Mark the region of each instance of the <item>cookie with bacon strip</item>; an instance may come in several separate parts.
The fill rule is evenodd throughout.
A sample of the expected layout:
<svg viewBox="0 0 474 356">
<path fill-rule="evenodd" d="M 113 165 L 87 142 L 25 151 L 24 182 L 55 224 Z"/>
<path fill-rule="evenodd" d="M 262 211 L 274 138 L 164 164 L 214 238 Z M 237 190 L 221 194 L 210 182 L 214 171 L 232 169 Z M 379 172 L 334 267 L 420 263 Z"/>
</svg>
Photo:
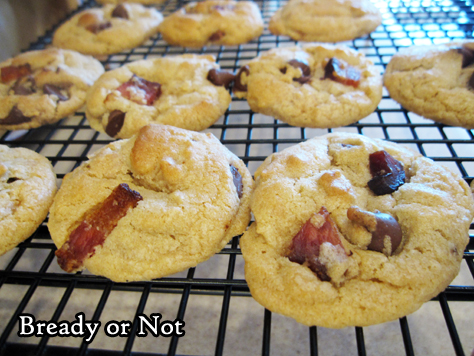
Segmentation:
<svg viewBox="0 0 474 356">
<path fill-rule="evenodd" d="M 86 115 L 91 127 L 98 131 L 103 132 L 114 138 L 128 138 L 137 133 L 140 128 L 150 123 L 156 123 L 170 125 L 190 130 L 199 131 L 209 127 L 225 113 L 231 101 L 231 97 L 227 89 L 234 77 L 233 73 L 222 71 L 212 55 L 187 55 L 174 56 L 136 61 L 116 69 L 107 72 L 99 78 L 88 94 L 86 108 Z"/>
<path fill-rule="evenodd" d="M 78 110 L 85 103 L 87 91 L 97 78 L 105 72 L 101 63 L 92 57 L 83 55 L 74 51 L 51 48 L 47 49 L 26 52 L 0 63 L 1 76 L 0 83 L 0 128 L 10 130 L 28 129 L 54 123 Z"/>
<path fill-rule="evenodd" d="M 256 221 L 239 240 L 245 262 L 245 276 L 253 297 L 269 310 L 291 317 L 303 324 L 334 328 L 353 326 L 365 326 L 390 321 L 411 313 L 445 289 L 458 273 L 464 250 L 469 240 L 469 228 L 474 216 L 474 203 L 470 188 L 461 177 L 429 159 L 396 144 L 355 134 L 336 133 L 314 138 L 269 156 L 255 173 L 256 186 L 250 204 Z"/>
<path fill-rule="evenodd" d="M 24 148 L 10 148 L 0 144 L 0 256 L 12 249 L 20 243 L 31 236 L 46 217 L 56 191 L 56 176 L 48 159 L 34 151 Z"/>
<path fill-rule="evenodd" d="M 232 237 L 245 232 L 250 218 L 249 197 L 253 187 L 253 180 L 244 163 L 228 150 L 212 134 L 203 134 L 164 125 L 153 124 L 144 127 L 132 138 L 113 142 L 92 155 L 90 159 L 65 177 L 51 209 L 48 226 L 53 240 L 58 247 L 57 255 L 60 266 L 69 273 L 86 268 L 93 273 L 104 276 L 114 281 L 127 281 L 148 280 L 172 274 L 197 265 L 222 249 Z"/>
<path fill-rule="evenodd" d="M 372 62 L 361 53 L 347 47 L 321 44 L 306 45 L 271 49 L 251 61 L 240 69 L 234 82 L 233 91 L 238 98 L 246 98 L 252 110 L 270 116 L 294 126 L 325 128 L 332 128 L 351 124 L 367 116 L 375 110 L 382 97 L 382 77 Z"/>
<path fill-rule="evenodd" d="M 149 38 L 157 33 L 159 24 L 163 21 L 163 16 L 159 11 L 154 8 L 149 8 L 140 4 L 130 3 L 122 3 L 117 5 L 108 4 L 98 8 L 92 8 L 81 11 L 62 24 L 54 33 L 52 41 L 53 45 L 60 48 L 75 50 L 81 53 L 97 56 L 113 54 L 139 46 Z"/>
</svg>

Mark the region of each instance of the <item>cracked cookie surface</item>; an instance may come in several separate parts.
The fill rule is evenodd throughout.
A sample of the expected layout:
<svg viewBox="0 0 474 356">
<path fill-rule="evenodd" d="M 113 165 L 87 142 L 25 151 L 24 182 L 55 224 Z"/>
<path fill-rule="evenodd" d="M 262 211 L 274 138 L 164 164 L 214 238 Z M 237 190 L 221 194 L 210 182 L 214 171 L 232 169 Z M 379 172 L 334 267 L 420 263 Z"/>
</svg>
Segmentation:
<svg viewBox="0 0 474 356">
<path fill-rule="evenodd" d="M 244 163 L 228 150 L 212 134 L 203 134 L 163 125 L 147 125 L 133 138 L 113 142 L 97 152 L 86 162 L 65 177 L 52 207 L 48 226 L 53 240 L 59 249 L 67 242 L 71 242 L 72 233 L 79 231 L 80 241 L 87 235 L 88 225 L 101 224 L 96 229 L 107 232 L 98 237 L 104 240 L 96 244 L 78 269 L 86 268 L 93 273 L 118 281 L 148 280 L 172 274 L 197 265 L 222 249 L 232 237 L 245 231 L 250 218 L 249 198 L 253 185 L 253 180 Z M 108 216 L 107 210 L 100 212 L 113 191 L 121 184 L 126 184 L 133 197 L 139 194 L 134 207 L 120 213 L 120 217 Z M 108 218 L 116 220 L 110 224 Z M 81 235 L 80 229 L 87 230 Z M 108 204 L 112 208 L 118 204 Z"/>
<path fill-rule="evenodd" d="M 462 127 L 470 129 L 474 128 L 474 81 L 472 77 L 474 73 L 474 42 L 455 42 L 446 44 L 427 46 L 415 46 L 402 49 L 394 55 L 387 66 L 384 76 L 384 84 L 389 92 L 391 97 L 408 110 L 432 120 L 449 125 Z"/>
<path fill-rule="evenodd" d="M 295 40 L 302 41 L 336 42 L 350 40 L 368 34 L 376 29 L 382 22 L 382 15 L 376 6 L 369 0 L 338 0 L 334 1 L 318 0 L 291 0 L 273 15 L 269 23 L 269 29 L 273 34 L 280 35 L 286 35 Z"/>
<path fill-rule="evenodd" d="M 150 123 L 159 123 L 196 131 L 202 130 L 210 126 L 224 114 L 231 101 L 231 97 L 224 85 L 216 85 L 208 80 L 209 71 L 213 69 L 219 69 L 214 57 L 209 55 L 182 55 L 137 61 L 107 72 L 99 78 L 87 95 L 86 116 L 92 128 L 116 138 L 129 138 L 142 127 Z"/>
<path fill-rule="evenodd" d="M 269 156 L 255 173 L 256 187 L 251 199 L 251 208 L 256 220 L 240 240 L 245 266 L 245 274 L 252 296 L 269 310 L 289 316 L 304 324 L 335 328 L 350 326 L 364 326 L 393 320 L 413 312 L 426 302 L 445 289 L 458 273 L 463 253 L 469 239 L 469 227 L 474 215 L 474 204 L 471 192 L 465 181 L 458 175 L 422 156 L 395 144 L 358 135 L 339 133 L 314 138 Z M 376 195 L 367 185 L 376 172 L 371 172 L 371 154 L 384 151 L 403 166 L 407 178 L 393 193 Z M 373 242 L 377 237 L 382 246 L 374 246 Z"/>
<path fill-rule="evenodd" d="M 124 3 L 116 6 L 111 4 L 104 5 L 103 7 L 87 9 L 75 15 L 59 27 L 54 33 L 52 42 L 54 46 L 74 50 L 84 54 L 95 55 L 106 55 L 120 52 L 124 50 L 133 48 L 143 43 L 151 36 L 158 32 L 158 27 L 163 19 L 162 14 L 155 9 L 144 7 L 143 5 L 131 3 Z"/>
<path fill-rule="evenodd" d="M 344 126 L 363 118 L 375 110 L 382 97 L 382 78 L 373 63 L 362 54 L 344 46 L 336 46 L 324 44 L 307 45 L 272 49 L 252 60 L 239 73 L 233 88 L 235 96 L 246 98 L 252 111 L 269 115 L 295 126 L 326 128 Z M 333 74 L 335 68 L 339 69 L 339 76 Z M 355 73 L 355 80 L 351 80 L 351 73 Z M 334 65 L 333 61 L 339 61 L 339 66 Z"/>
<path fill-rule="evenodd" d="M 102 64 L 97 60 L 89 56 L 82 55 L 74 51 L 51 48 L 43 50 L 26 52 L 0 63 L 0 69 L 2 74 L 0 84 L 0 128 L 10 130 L 27 129 L 39 127 L 43 125 L 54 123 L 67 116 L 72 114 L 85 103 L 87 91 L 94 82 L 104 71 Z"/>
<path fill-rule="evenodd" d="M 170 15 L 166 17 L 160 26 L 160 32 L 164 40 L 171 45 L 200 48 L 206 45 L 236 45 L 246 43 L 262 34 L 263 30 L 263 22 L 259 8 L 254 2 L 248 1 L 231 1 L 209 0 L 200 2 L 192 2 Z"/>
<path fill-rule="evenodd" d="M 25 148 L 10 148 L 0 144 L 0 255 L 2 255 L 32 235 L 46 217 L 56 191 L 56 177 L 51 164 L 46 158 L 35 152 Z"/>
</svg>

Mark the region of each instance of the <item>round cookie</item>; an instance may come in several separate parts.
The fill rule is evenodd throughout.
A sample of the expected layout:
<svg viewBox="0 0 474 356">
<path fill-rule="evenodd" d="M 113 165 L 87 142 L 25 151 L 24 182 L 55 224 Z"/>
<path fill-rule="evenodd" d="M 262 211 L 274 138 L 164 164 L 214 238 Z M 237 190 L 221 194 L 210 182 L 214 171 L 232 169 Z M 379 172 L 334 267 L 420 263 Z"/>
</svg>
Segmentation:
<svg viewBox="0 0 474 356">
<path fill-rule="evenodd" d="M 215 63 L 215 57 L 208 55 L 183 55 L 136 61 L 116 69 L 107 72 L 99 78 L 87 95 L 86 115 L 92 128 L 116 138 L 129 138 L 142 127 L 150 123 L 159 123 L 197 131 L 202 130 L 212 125 L 220 116 L 224 114 L 231 101 L 231 97 L 224 83 L 218 82 L 214 84 L 208 78 L 209 72 L 220 73 L 219 65 Z M 231 80 L 234 76 L 228 73 Z"/>
<path fill-rule="evenodd" d="M 259 8 L 253 1 L 233 1 L 211 0 L 213 1 L 192 2 L 165 18 L 161 24 L 159 30 L 164 40 L 171 45 L 200 48 L 206 45 L 236 45 L 246 43 L 262 34 L 263 30 L 263 22 Z"/>
<path fill-rule="evenodd" d="M 276 11 L 270 20 L 269 25 L 269 31 L 276 35 L 286 35 L 297 41 L 305 41 L 336 42 L 350 40 L 357 38 L 370 33 L 376 29 L 382 22 L 382 15 L 376 6 L 369 0 L 337 0 L 333 1 L 321 0 L 293 0 L 288 2 L 285 6 Z"/>
<path fill-rule="evenodd" d="M 360 135 L 338 133 L 314 138 L 269 156 L 255 173 L 256 186 L 251 199 L 251 208 L 256 221 L 241 238 L 240 243 L 245 263 L 245 276 L 253 297 L 269 310 L 289 316 L 304 324 L 335 328 L 350 326 L 364 326 L 393 320 L 413 312 L 446 288 L 458 273 L 464 250 L 469 240 L 469 227 L 474 215 L 474 202 L 468 185 L 461 177 L 429 159 L 393 143 L 370 139 Z"/>
<path fill-rule="evenodd" d="M 426 46 L 415 46 L 402 49 L 393 56 L 386 68 L 384 75 L 384 84 L 389 92 L 391 97 L 408 110 L 432 120 L 449 125 L 474 129 L 474 42 L 453 42 L 445 44 Z"/>
<path fill-rule="evenodd" d="M 144 7 L 143 5 L 131 3 L 115 5 L 110 4 L 104 5 L 103 7 L 87 9 L 75 15 L 59 27 L 55 32 L 53 36 L 53 45 L 57 47 L 71 49 L 85 54 L 96 55 L 106 55 L 120 52 L 124 50 L 133 48 L 143 43 L 151 36 L 158 32 L 158 27 L 163 19 L 162 14 L 155 9 Z"/>
<path fill-rule="evenodd" d="M 72 114 L 85 103 L 87 90 L 104 71 L 102 64 L 97 60 L 89 56 L 82 55 L 74 51 L 51 48 L 47 49 L 26 52 L 0 63 L 1 76 L 0 85 L 0 128 L 10 130 L 26 129 L 35 128 L 47 124 L 54 123 L 67 116 Z"/>
<path fill-rule="evenodd" d="M 253 186 L 253 180 L 244 163 L 228 150 L 212 134 L 203 134 L 164 125 L 154 125 L 143 127 L 138 134 L 130 139 L 115 141 L 97 152 L 86 162 L 66 176 L 51 208 L 48 226 L 53 240 L 59 249 L 56 253 L 60 266 L 70 273 L 85 268 L 94 273 L 116 281 L 148 280 L 172 274 L 197 265 L 222 249 L 232 237 L 244 232 L 250 219 L 249 199 Z M 103 236 L 87 233 L 96 230 Z M 88 249 L 84 252 L 80 247 L 88 245 Z"/>
<path fill-rule="evenodd" d="M 233 89 L 235 95 L 240 98 L 245 97 L 253 111 L 274 117 L 295 126 L 329 128 L 348 125 L 365 117 L 375 110 L 382 97 L 382 78 L 375 66 L 362 54 L 347 47 L 322 44 L 307 45 L 272 49 L 252 60 L 239 71 Z"/>
<path fill-rule="evenodd" d="M 46 217 L 56 191 L 56 177 L 51 164 L 46 158 L 35 152 L 25 148 L 10 148 L 4 145 L 0 145 L 0 245 L 0 256 L 31 236 Z"/>
</svg>

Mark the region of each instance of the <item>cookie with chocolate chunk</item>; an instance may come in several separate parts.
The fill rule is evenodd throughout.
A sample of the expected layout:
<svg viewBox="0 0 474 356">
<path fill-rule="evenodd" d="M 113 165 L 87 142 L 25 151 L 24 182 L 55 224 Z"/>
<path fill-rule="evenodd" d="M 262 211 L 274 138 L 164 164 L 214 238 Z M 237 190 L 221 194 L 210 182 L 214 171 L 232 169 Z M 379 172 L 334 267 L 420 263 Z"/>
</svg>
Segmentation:
<svg viewBox="0 0 474 356">
<path fill-rule="evenodd" d="M 331 1 L 323 0 L 291 0 L 273 15 L 269 23 L 269 29 L 273 34 L 280 35 L 286 35 L 297 41 L 337 42 L 351 40 L 368 34 L 375 30 L 382 22 L 382 16 L 378 8 L 369 0 L 335 0 Z"/>
<path fill-rule="evenodd" d="M 304 324 L 335 328 L 350 326 L 364 326 L 390 321 L 416 311 L 421 305 L 445 289 L 458 273 L 464 250 L 469 240 L 469 227 L 474 215 L 474 201 L 468 185 L 461 177 L 429 159 L 393 143 L 354 134 L 337 133 L 314 138 L 274 154 L 267 158 L 255 173 L 256 186 L 251 199 L 251 209 L 256 220 L 239 241 L 245 262 L 245 276 L 253 297 L 269 310 L 289 316 Z"/>
<path fill-rule="evenodd" d="M 206 1 L 189 3 L 174 13 L 166 17 L 160 26 L 160 32 L 164 40 L 171 45 L 200 48 L 206 45 L 236 45 L 246 43 L 259 36 L 263 31 L 263 20 L 258 6 L 253 1 L 235 1 L 210 0 Z"/>
<path fill-rule="evenodd" d="M 108 4 L 98 8 L 93 8 L 85 10 L 75 15 L 59 27 L 55 32 L 53 36 L 53 45 L 57 47 L 75 50 L 81 53 L 92 55 L 106 55 L 115 53 L 136 47 L 144 42 L 150 37 L 158 32 L 158 27 L 163 19 L 162 13 L 153 8 L 147 8 L 140 4 L 128 3 L 116 5 Z"/>
<path fill-rule="evenodd" d="M 153 124 L 143 127 L 136 136 L 129 139 L 115 141 L 93 154 L 90 159 L 65 177 L 51 209 L 48 226 L 53 240 L 58 247 L 57 255 L 60 266 L 70 273 L 86 268 L 93 273 L 118 281 L 148 280 L 172 274 L 197 265 L 222 249 L 232 237 L 245 232 L 250 218 L 249 197 L 253 187 L 252 177 L 243 162 L 226 148 L 213 135 L 193 132 L 169 126 Z"/>
<path fill-rule="evenodd" d="M 207 55 L 192 55 L 191 54 L 136 61 L 107 72 L 99 78 L 87 95 L 86 115 L 92 128 L 116 138 L 127 138 L 133 135 L 142 127 L 150 123 L 159 123 L 197 131 L 202 130 L 210 126 L 224 114 L 231 101 L 231 97 L 226 87 L 234 77 L 232 73 L 221 71 L 213 56 Z"/>
<path fill-rule="evenodd" d="M 427 46 L 415 46 L 402 49 L 394 55 L 387 66 L 384 76 L 384 83 L 392 98 L 401 104 L 404 108 L 424 117 L 444 124 L 474 129 L 474 42 L 466 41 Z"/>
<path fill-rule="evenodd" d="M 233 86 L 234 94 L 240 98 L 246 98 L 251 110 L 271 116 L 295 126 L 326 128 L 344 126 L 355 122 L 374 112 L 382 96 L 382 78 L 373 63 L 362 54 L 347 47 L 322 44 L 307 45 L 272 49 L 255 58 L 239 70 Z"/>
<path fill-rule="evenodd" d="M 54 123 L 78 110 L 85 103 L 87 91 L 94 82 L 104 71 L 102 64 L 94 58 L 80 54 L 74 51 L 51 48 L 49 49 L 26 52 L 0 63 L 1 76 L 0 81 L 0 128 L 9 130 L 28 129 Z"/>
<path fill-rule="evenodd" d="M 11 148 L 0 144 L 0 256 L 12 249 L 20 243 L 30 237 L 46 217 L 56 191 L 56 177 L 51 164 L 46 158 L 35 152 L 25 148 Z"/>
</svg>

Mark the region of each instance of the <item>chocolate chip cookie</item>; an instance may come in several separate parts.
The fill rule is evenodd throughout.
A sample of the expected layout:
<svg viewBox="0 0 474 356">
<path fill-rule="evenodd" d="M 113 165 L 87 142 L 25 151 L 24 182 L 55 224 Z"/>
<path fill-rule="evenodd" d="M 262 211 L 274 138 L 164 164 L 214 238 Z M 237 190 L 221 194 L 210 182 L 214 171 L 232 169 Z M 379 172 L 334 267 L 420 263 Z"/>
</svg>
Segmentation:
<svg viewBox="0 0 474 356">
<path fill-rule="evenodd" d="M 97 60 L 89 56 L 82 55 L 73 51 L 50 48 L 49 49 L 26 52 L 0 63 L 1 76 L 0 87 L 0 128 L 10 130 L 26 129 L 35 128 L 47 124 L 54 123 L 67 116 L 72 114 L 85 103 L 87 91 L 94 82 L 104 71 L 102 64 Z"/>
<path fill-rule="evenodd" d="M 199 131 L 209 127 L 223 115 L 231 102 L 231 97 L 226 87 L 234 77 L 232 73 L 221 71 L 213 56 L 207 55 L 187 55 L 175 56 L 136 61 L 119 68 L 107 72 L 100 77 L 88 93 L 86 111 L 87 118 L 92 128 L 117 138 L 128 138 L 137 132 L 141 127 L 154 122 Z"/>
<path fill-rule="evenodd" d="M 252 296 L 269 310 L 289 316 L 304 324 L 335 328 L 350 326 L 363 326 L 390 321 L 416 311 L 423 304 L 445 289 L 458 273 L 464 250 L 469 240 L 469 227 L 474 215 L 474 203 L 469 186 L 461 177 L 429 159 L 393 143 L 380 140 L 373 140 L 361 135 L 338 133 L 318 137 L 276 153 L 267 158 L 255 173 L 256 187 L 251 198 L 251 208 L 256 220 L 241 238 L 240 243 L 245 263 L 245 274 Z"/>
<path fill-rule="evenodd" d="M 25 148 L 10 148 L 4 145 L 0 145 L 0 231 L 0 255 L 4 254 L 32 235 L 46 217 L 56 191 L 56 177 L 51 164 L 46 158 L 35 152 Z"/>
<path fill-rule="evenodd" d="M 86 268 L 93 273 L 118 281 L 148 280 L 172 274 L 197 265 L 222 249 L 232 237 L 244 232 L 250 219 L 249 199 L 253 186 L 253 180 L 244 163 L 228 150 L 212 134 L 203 134 L 164 125 L 153 125 L 144 126 L 138 134 L 130 139 L 115 141 L 97 152 L 86 162 L 65 177 L 51 209 L 48 226 L 53 240 L 58 247 L 57 255 L 60 266 L 70 273 Z"/>
<path fill-rule="evenodd" d="M 369 0 L 338 0 L 334 1 L 318 0 L 291 0 L 273 15 L 269 23 L 269 29 L 273 34 L 290 36 L 293 40 L 304 41 L 335 42 L 350 40 L 357 38 L 370 33 L 376 29 L 382 22 L 382 15 L 376 6 Z"/>
<path fill-rule="evenodd" d="M 455 42 L 438 45 L 426 46 L 415 46 L 402 49 L 394 55 L 387 66 L 384 76 L 384 84 L 389 92 L 391 97 L 408 110 L 432 120 L 449 125 L 473 129 L 474 123 L 474 42 Z"/>
<path fill-rule="evenodd" d="M 131 3 L 126 3 L 117 5 L 108 4 L 98 8 L 93 8 L 85 10 L 75 15 L 59 27 L 55 32 L 53 38 L 53 45 L 57 47 L 75 50 L 81 53 L 92 55 L 106 55 L 120 52 L 124 50 L 133 48 L 143 43 L 151 36 L 158 32 L 158 27 L 163 19 L 162 14 L 155 9 L 144 7 L 143 5 Z"/>
<path fill-rule="evenodd" d="M 198 48 L 208 45 L 236 45 L 245 43 L 261 35 L 263 31 L 263 22 L 259 8 L 253 1 L 233 1 L 209 0 L 200 2 L 191 2 L 171 15 L 166 17 L 160 26 L 160 31 L 163 38 L 168 44 L 186 47 L 194 47 Z"/>
<path fill-rule="evenodd" d="M 240 98 L 246 98 L 253 111 L 274 117 L 295 126 L 327 128 L 347 125 L 365 117 L 375 110 L 382 97 L 382 78 L 373 63 L 362 54 L 347 47 L 321 44 L 307 45 L 272 49 L 255 58 L 239 70 L 233 86 L 234 94 Z"/>
</svg>

